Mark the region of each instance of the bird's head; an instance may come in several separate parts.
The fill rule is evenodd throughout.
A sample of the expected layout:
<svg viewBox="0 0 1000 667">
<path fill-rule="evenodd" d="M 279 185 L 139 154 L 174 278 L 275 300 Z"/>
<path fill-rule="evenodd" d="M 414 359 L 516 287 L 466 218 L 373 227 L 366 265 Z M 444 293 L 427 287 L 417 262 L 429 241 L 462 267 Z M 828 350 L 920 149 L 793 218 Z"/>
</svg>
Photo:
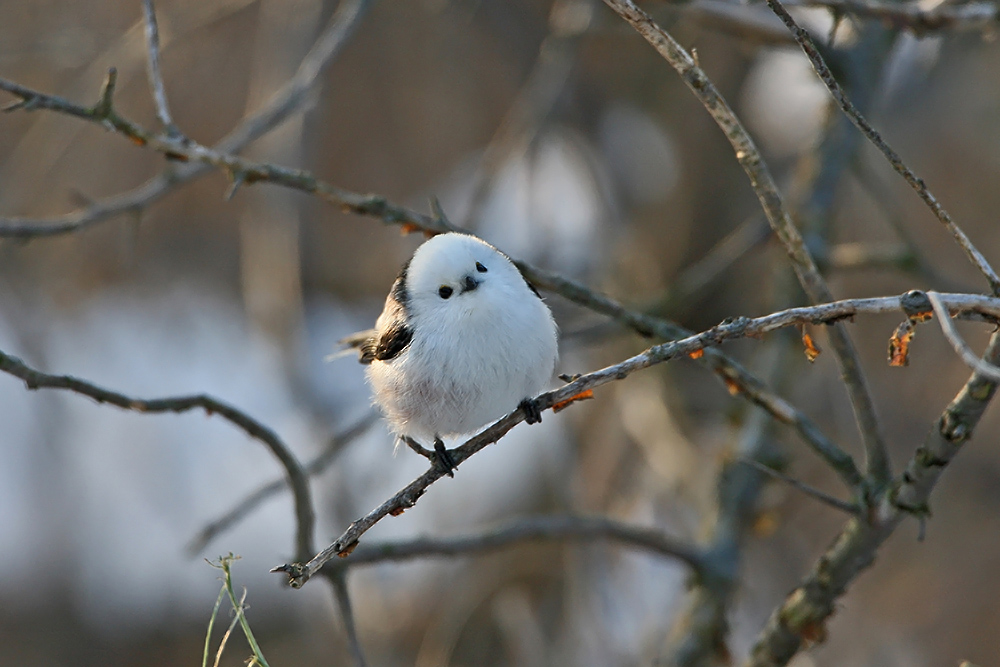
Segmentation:
<svg viewBox="0 0 1000 667">
<path fill-rule="evenodd" d="M 473 236 L 455 233 L 449 233 L 433 237 L 418 248 L 406 269 L 406 291 L 411 314 L 415 316 L 442 317 L 463 316 L 502 307 L 505 299 L 509 299 L 512 306 L 520 299 L 531 295 L 529 287 L 517 269 L 505 255 L 489 244 Z"/>
</svg>

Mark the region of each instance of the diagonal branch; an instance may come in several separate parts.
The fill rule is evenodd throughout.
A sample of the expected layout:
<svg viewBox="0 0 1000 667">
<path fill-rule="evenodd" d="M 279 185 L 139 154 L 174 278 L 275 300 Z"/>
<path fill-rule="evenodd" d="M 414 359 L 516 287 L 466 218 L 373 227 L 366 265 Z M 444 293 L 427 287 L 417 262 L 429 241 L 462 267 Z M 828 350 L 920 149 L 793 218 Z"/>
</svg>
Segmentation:
<svg viewBox="0 0 1000 667">
<path fill-rule="evenodd" d="M 952 235 L 972 263 L 985 277 L 993 294 L 1000 295 L 1000 278 L 985 258 L 930 191 L 923 180 L 914 173 L 863 116 L 848 98 L 827 65 L 808 32 L 801 28 L 778 0 L 767 0 L 768 7 L 784 22 L 841 109 L 870 142 L 882 153 L 891 165 L 917 193 L 938 219 Z"/>
<path fill-rule="evenodd" d="M 180 134 L 172 119 L 168 105 L 159 61 L 160 49 L 158 24 L 153 3 L 153 0 L 143 0 L 143 5 L 145 24 L 145 35 L 147 46 L 147 64 L 149 81 L 155 105 L 157 117 L 168 134 L 178 137 Z"/>
<path fill-rule="evenodd" d="M 605 0 L 606 4 L 635 28 L 677 72 L 723 131 L 735 151 L 737 160 L 746 173 L 772 228 L 786 250 L 801 285 L 813 304 L 832 300 L 832 295 L 784 205 L 776 185 L 757 148 L 739 120 L 705 73 L 682 46 L 630 0 Z M 876 486 L 883 486 L 891 477 L 891 469 L 886 446 L 882 436 L 867 382 L 861 370 L 859 357 L 843 325 L 831 328 L 830 337 L 866 451 L 868 472 Z"/>
<path fill-rule="evenodd" d="M 922 523 L 929 513 L 929 498 L 946 467 L 970 438 L 995 393 L 997 382 L 974 373 L 934 425 L 904 471 L 869 517 L 852 519 L 845 524 L 840 534 L 803 581 L 772 614 L 753 648 L 746 667 L 777 667 L 785 665 L 812 639 L 823 635 L 825 622 L 834 612 L 836 603 L 855 579 L 873 563 L 878 549 L 908 515 L 916 516 Z M 1000 334 L 993 334 L 982 361 L 993 365 L 1000 363 Z"/>
<path fill-rule="evenodd" d="M 939 3 L 930 7 L 923 7 L 925 3 L 913 2 L 894 3 L 869 0 L 795 0 L 783 3 L 790 6 L 824 7 L 836 12 L 847 13 L 858 17 L 879 20 L 898 28 L 906 28 L 919 35 L 934 31 L 976 30 L 981 31 L 990 30 L 1000 16 L 1000 10 L 995 2 Z"/>
<path fill-rule="evenodd" d="M 347 583 L 345 573 L 341 571 L 325 573 L 333 589 L 335 598 L 341 613 L 353 658 L 356 667 L 366 667 L 367 663 L 363 651 L 358 634 Z"/>
<path fill-rule="evenodd" d="M 740 462 L 792 487 L 806 495 L 833 508 L 851 515 L 859 515 L 859 508 L 856 504 L 844 501 L 828 494 L 812 486 L 794 478 L 770 466 L 751 458 L 741 457 Z"/>
<path fill-rule="evenodd" d="M 914 299 L 913 292 L 899 297 L 848 300 L 815 306 L 795 308 L 753 319 L 743 317 L 731 319 L 704 332 L 678 340 L 654 346 L 639 354 L 618 363 L 579 377 L 557 389 L 540 394 L 532 400 L 541 411 L 570 403 L 600 386 L 627 378 L 631 374 L 654 365 L 699 352 L 727 341 L 751 336 L 756 337 L 777 329 L 806 323 L 829 324 L 863 313 L 905 311 L 904 306 Z M 287 573 L 291 586 L 299 587 L 334 557 L 350 554 L 363 534 L 388 515 L 397 515 L 414 506 L 429 486 L 447 474 L 442 467 L 433 464 L 426 472 L 367 514 L 353 522 L 339 538 L 305 564 L 300 562 L 281 565 L 271 571 Z M 489 444 L 495 443 L 526 417 L 520 407 L 449 452 L 456 467 Z M 1000 317 L 1000 299 L 974 295 L 940 295 L 956 311 Z"/>
<path fill-rule="evenodd" d="M 768 389 L 765 383 L 718 348 L 707 348 L 698 361 L 711 368 L 733 393 L 746 399 L 765 410 L 775 419 L 794 428 L 805 443 L 839 474 L 849 489 L 859 493 L 863 479 L 851 457 L 827 438 L 813 421 L 796 407 Z M 668 321 L 629 310 L 611 298 L 595 292 L 576 282 L 550 272 L 530 266 L 522 262 L 515 263 L 531 282 L 595 312 L 605 315 L 647 337 L 654 335 L 667 340 L 674 340 L 691 336 L 694 332 Z"/>
<path fill-rule="evenodd" d="M 201 408 L 209 415 L 219 415 L 239 428 L 252 438 L 262 442 L 275 457 L 284 469 L 294 497 L 296 521 L 296 552 L 307 556 L 313 552 L 312 535 L 315 519 L 307 477 L 301 465 L 291 450 L 272 429 L 231 405 L 211 396 L 203 394 L 153 399 L 139 399 L 100 387 L 87 381 L 70 376 L 48 374 L 31 368 L 19 359 L 0 351 L 0 370 L 22 380 L 29 390 L 47 388 L 68 390 L 91 398 L 99 403 L 107 403 L 126 410 L 143 413 L 185 412 Z"/>
</svg>

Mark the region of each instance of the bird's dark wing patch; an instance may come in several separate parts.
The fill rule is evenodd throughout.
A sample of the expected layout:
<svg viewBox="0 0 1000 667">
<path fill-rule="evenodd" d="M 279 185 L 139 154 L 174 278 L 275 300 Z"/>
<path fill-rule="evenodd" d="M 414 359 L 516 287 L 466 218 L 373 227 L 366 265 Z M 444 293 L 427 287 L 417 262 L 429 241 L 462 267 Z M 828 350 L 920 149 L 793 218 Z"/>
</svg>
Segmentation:
<svg viewBox="0 0 1000 667">
<path fill-rule="evenodd" d="M 390 291 L 389 298 L 397 302 L 404 311 L 408 311 L 410 297 L 407 282 L 407 275 L 410 262 L 409 259 L 403 266 Z"/>
<path fill-rule="evenodd" d="M 397 321 L 388 327 L 377 340 L 372 339 L 371 358 L 383 361 L 388 361 L 399 355 L 410 343 L 413 333 L 411 328 L 407 326 L 401 321 Z M 362 360 L 364 363 L 365 351 L 362 352 Z"/>
</svg>

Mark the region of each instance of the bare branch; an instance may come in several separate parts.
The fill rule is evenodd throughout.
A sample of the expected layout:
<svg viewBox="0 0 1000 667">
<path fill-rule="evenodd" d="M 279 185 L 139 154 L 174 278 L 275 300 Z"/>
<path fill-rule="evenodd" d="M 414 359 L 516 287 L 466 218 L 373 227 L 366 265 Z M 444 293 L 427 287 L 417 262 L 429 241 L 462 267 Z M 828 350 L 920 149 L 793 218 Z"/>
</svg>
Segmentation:
<svg viewBox="0 0 1000 667">
<path fill-rule="evenodd" d="M 168 105 L 159 60 L 160 49 L 158 25 L 153 0 L 143 0 L 143 5 L 145 24 L 145 34 L 148 55 L 147 66 L 150 86 L 155 105 L 157 117 L 168 134 L 177 137 L 181 134 L 173 122 Z"/>
<path fill-rule="evenodd" d="M 216 145 L 216 149 L 222 152 L 236 152 L 273 129 L 301 107 L 322 71 L 343 48 L 373 2 L 369 0 L 345 0 L 338 8 L 327 27 L 303 60 L 297 72 L 260 110 L 245 119 Z M 64 215 L 45 219 L 0 218 L 0 237 L 29 238 L 59 235 L 74 232 L 124 213 L 137 213 L 163 196 L 176 187 L 206 173 L 212 168 L 208 163 L 188 163 L 181 164 L 173 163 L 162 173 L 137 188 Z M 14 107 L 28 110 L 36 108 L 31 101 L 33 91 L 10 82 L 3 82 L 8 86 L 17 86 L 21 92 L 0 86 L 22 99 Z"/>
<path fill-rule="evenodd" d="M 841 500 L 787 475 L 776 469 L 750 458 L 743 457 L 738 460 L 744 464 L 748 465 L 759 471 L 796 489 L 804 494 L 840 511 L 856 516 L 860 514 L 860 508 L 855 504 Z"/>
<path fill-rule="evenodd" d="M 863 313 L 880 313 L 904 310 L 904 301 L 913 300 L 913 292 L 902 296 L 848 300 L 815 306 L 795 308 L 754 319 L 744 317 L 731 319 L 702 333 L 652 347 L 626 360 L 580 377 L 555 390 L 541 394 L 533 399 L 540 410 L 547 410 L 558 404 L 567 403 L 584 393 L 608 383 L 624 379 L 633 373 L 657 364 L 702 351 L 725 341 L 751 336 L 756 337 L 776 329 L 810 322 L 816 324 L 831 323 Z M 278 566 L 271 571 L 287 573 L 292 587 L 300 587 L 327 562 L 336 556 L 349 554 L 363 534 L 388 515 L 397 515 L 414 506 L 429 486 L 448 473 L 433 464 L 426 472 L 367 514 L 353 522 L 339 538 L 307 563 L 295 563 Z M 456 468 L 472 455 L 500 439 L 525 418 L 523 410 L 518 408 L 450 452 Z M 976 295 L 940 295 L 955 310 L 1000 317 L 1000 299 Z M 827 461 L 833 467 L 835 462 Z"/>
<path fill-rule="evenodd" d="M 800 234 L 784 205 L 773 178 L 751 138 L 712 82 L 683 47 L 630 0 L 604 0 L 609 6 L 636 29 L 678 73 L 722 130 L 733 147 L 738 161 L 746 173 L 773 230 L 783 245 L 804 290 L 813 304 L 831 301 L 832 296 Z M 831 341 L 852 406 L 867 456 L 868 472 L 877 486 L 885 484 L 891 477 L 890 463 L 868 386 L 860 367 L 859 357 L 843 326 L 838 324 L 830 332 Z"/>
<path fill-rule="evenodd" d="M 17 358 L 0 351 L 0 370 L 21 379 L 30 391 L 44 388 L 63 389 L 92 398 L 99 403 L 107 403 L 126 410 L 142 413 L 184 412 L 200 408 L 210 415 L 218 415 L 235 425 L 252 438 L 263 443 L 279 462 L 284 469 L 294 497 L 296 521 L 296 552 L 307 556 L 312 553 L 312 533 L 315 520 L 308 480 L 300 463 L 287 445 L 270 428 L 229 404 L 205 394 L 152 399 L 140 399 L 102 388 L 87 381 L 64 375 L 53 375 L 32 369 Z"/>
<path fill-rule="evenodd" d="M 668 536 L 658 529 L 636 526 L 602 517 L 569 516 L 542 516 L 526 518 L 482 534 L 445 538 L 418 538 L 406 541 L 375 543 L 360 545 L 346 558 L 331 563 L 324 571 L 392 561 L 402 561 L 416 558 L 466 556 L 507 547 L 523 542 L 545 540 L 579 539 L 584 540 L 608 539 L 680 560 L 697 572 L 702 569 L 702 556 L 697 547 Z"/>
<path fill-rule="evenodd" d="M 777 420 L 794 428 L 806 444 L 826 461 L 841 477 L 849 488 L 858 489 L 862 484 L 862 477 L 851 457 L 827 438 L 808 416 L 767 388 L 765 383 L 719 349 L 707 347 L 698 361 L 710 367 L 732 392 L 761 407 Z M 542 288 L 556 293 L 595 312 L 603 314 L 647 337 L 655 335 L 667 340 L 674 340 L 692 336 L 693 332 L 673 323 L 629 310 L 609 297 L 595 292 L 576 282 L 547 271 L 530 266 L 522 262 L 515 262 L 529 280 Z"/>
<path fill-rule="evenodd" d="M 964 362 L 975 372 L 994 381 L 1000 382 L 1000 368 L 985 361 L 975 354 L 959 334 L 951 320 L 951 316 L 941 301 L 940 294 L 927 290 L 926 295 L 932 305 L 935 315 L 946 338 Z"/>
<path fill-rule="evenodd" d="M 352 654 L 356 667 L 366 667 L 367 663 L 365 658 L 358 634 L 346 579 L 344 571 L 323 571 L 334 590 L 334 595 L 341 613 Z"/>
<path fill-rule="evenodd" d="M 922 522 L 929 514 L 928 499 L 944 470 L 972 434 L 995 393 L 997 382 L 974 373 L 943 413 L 909 462 L 904 472 L 869 516 L 848 521 L 831 547 L 822 555 L 806 578 L 773 613 L 758 639 L 746 666 L 751 667 L 774 667 L 786 665 L 809 640 L 823 634 L 825 621 L 833 614 L 837 600 L 854 580 L 873 563 L 878 548 L 894 531 L 906 516 L 915 516 Z M 1000 361 L 1000 334 L 993 334 L 983 358 L 984 362 L 996 366 Z"/>
<path fill-rule="evenodd" d="M 902 159 L 883 139 L 848 98 L 828 67 L 808 32 L 798 25 L 779 0 L 767 0 L 768 7 L 784 22 L 841 109 L 864 135 L 885 157 L 892 166 L 918 194 L 938 219 L 954 237 L 971 262 L 985 277 L 994 295 L 1000 295 L 1000 278 L 980 252 L 947 212 L 921 179 L 904 163 Z"/>
<path fill-rule="evenodd" d="M 905 28 L 919 35 L 935 31 L 984 31 L 994 28 L 1000 14 L 997 4 L 993 2 L 969 2 L 958 4 L 942 3 L 926 8 L 917 2 L 891 3 L 878 2 L 871 0 L 794 0 L 783 4 L 790 6 L 824 7 L 837 12 L 850 14 L 861 18 L 876 19 L 898 28 Z"/>
</svg>

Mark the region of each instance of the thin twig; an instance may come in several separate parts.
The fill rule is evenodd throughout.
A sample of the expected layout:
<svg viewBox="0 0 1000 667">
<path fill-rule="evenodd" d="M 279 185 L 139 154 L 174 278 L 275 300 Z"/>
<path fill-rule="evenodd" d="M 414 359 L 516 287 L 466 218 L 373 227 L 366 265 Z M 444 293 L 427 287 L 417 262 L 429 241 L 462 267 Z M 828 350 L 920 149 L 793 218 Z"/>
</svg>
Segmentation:
<svg viewBox="0 0 1000 667">
<path fill-rule="evenodd" d="M 523 542 L 546 540 L 578 539 L 583 540 L 608 539 L 680 560 L 697 572 L 702 568 L 702 554 L 696 546 L 671 537 L 658 529 L 631 525 L 606 517 L 564 516 L 541 516 L 525 518 L 481 534 L 440 538 L 417 538 L 404 541 L 375 543 L 360 545 L 346 558 L 332 562 L 324 571 L 394 561 L 403 561 L 417 558 L 466 556 L 507 547 Z"/>
<path fill-rule="evenodd" d="M 235 152 L 272 130 L 294 113 L 299 110 L 324 69 L 343 48 L 373 2 L 369 0 L 345 0 L 331 19 L 329 24 L 301 63 L 297 73 L 254 114 L 246 118 L 214 147 L 221 152 Z M 183 164 L 171 163 L 165 171 L 136 188 L 64 215 L 47 218 L 0 218 L 0 237 L 23 238 L 45 237 L 71 233 L 125 213 L 137 213 L 179 186 L 211 170 L 211 165 L 198 162 L 188 162 Z M 33 97 L 29 95 L 20 99 L 26 104 Z M 16 85 L 11 82 L 3 82 L 9 86 Z"/>
<path fill-rule="evenodd" d="M 335 598 L 341 613 L 352 654 L 356 667 L 366 667 L 367 664 L 359 638 L 346 579 L 346 573 L 342 571 L 324 571 L 333 589 Z"/>
<path fill-rule="evenodd" d="M 824 7 L 840 13 L 845 13 L 863 18 L 876 19 L 887 23 L 897 28 L 906 28 L 919 35 L 929 32 L 938 31 L 974 30 L 985 31 L 994 28 L 1000 14 L 997 4 L 993 2 L 968 2 L 957 4 L 942 2 L 926 9 L 918 2 L 889 3 L 870 0 L 793 0 L 784 4 L 791 6 Z"/>
<path fill-rule="evenodd" d="M 831 547 L 821 556 L 805 579 L 772 614 L 754 646 L 746 667 L 780 667 L 785 665 L 809 642 L 824 633 L 824 624 L 835 611 L 837 601 L 853 581 L 873 563 L 878 549 L 908 515 L 923 522 L 929 514 L 929 497 L 944 470 L 972 435 L 995 393 L 998 383 L 974 372 L 962 389 L 944 411 L 910 461 L 900 477 L 883 497 L 877 508 L 866 517 L 849 520 Z M 985 362 L 995 366 L 1000 362 L 1000 334 L 993 334 L 983 357 Z"/>
<path fill-rule="evenodd" d="M 743 317 L 730 319 L 702 333 L 652 347 L 641 353 L 618 363 L 582 376 L 555 390 L 543 393 L 532 399 L 540 410 L 547 410 L 557 404 L 565 404 L 584 393 L 611 382 L 622 380 L 637 371 L 674 359 L 695 354 L 729 340 L 759 336 L 776 329 L 805 323 L 828 324 L 863 313 L 904 311 L 904 300 L 911 303 L 915 298 L 912 292 L 902 296 L 849 300 L 816 306 L 795 308 L 753 319 Z M 350 552 L 363 534 L 388 515 L 397 515 L 414 506 L 429 486 L 446 474 L 440 466 L 432 465 L 426 472 L 367 514 L 353 522 L 341 536 L 307 563 L 292 563 L 276 567 L 272 571 L 286 573 L 292 586 L 299 587 L 332 558 Z M 525 418 L 523 410 L 518 408 L 450 452 L 456 467 L 480 450 L 500 439 Z M 967 311 L 980 316 L 1000 317 L 1000 299 L 976 295 L 940 295 L 955 311 Z M 844 476 L 843 471 L 836 467 L 837 461 L 827 463 Z"/>
<path fill-rule="evenodd" d="M 848 98 L 827 65 L 808 32 L 798 25 L 779 0 L 767 0 L 768 7 L 784 22 L 807 57 L 818 75 L 842 110 L 871 143 L 881 152 L 892 166 L 910 185 L 952 235 L 972 263 L 986 279 L 994 295 L 1000 295 L 1000 277 L 927 187 L 924 181 L 914 173 L 871 125 Z"/>
<path fill-rule="evenodd" d="M 761 472 L 776 479 L 829 506 L 855 516 L 860 512 L 859 507 L 855 504 L 841 500 L 814 487 L 782 473 L 782 472 L 751 458 L 742 457 L 738 460 L 744 464 L 748 465 Z"/>
<path fill-rule="evenodd" d="M 933 291 L 924 292 L 931 303 L 937 320 L 946 338 L 967 366 L 976 372 L 995 381 L 1000 382 L 1000 368 L 983 360 L 973 352 L 957 331 L 951 319 L 951 315 L 943 304 L 939 294 Z"/>
<path fill-rule="evenodd" d="M 87 381 L 65 375 L 53 375 L 32 369 L 19 359 L 0 351 L 0 370 L 22 380 L 29 390 L 48 388 L 68 390 L 91 398 L 99 403 L 107 403 L 126 410 L 142 413 L 184 412 L 201 408 L 209 415 L 219 415 L 239 428 L 252 438 L 263 443 L 279 462 L 285 471 L 294 497 L 296 524 L 296 552 L 307 556 L 312 553 L 312 533 L 315 519 L 307 477 L 301 465 L 291 450 L 273 430 L 242 411 L 214 397 L 204 394 L 153 399 L 139 399 L 100 387 Z"/>
<path fill-rule="evenodd" d="M 34 108 L 50 110 L 98 123 L 138 144 L 182 160 L 210 165 L 248 185 L 260 182 L 267 182 L 314 195 L 348 212 L 377 218 L 390 222 L 397 222 L 417 215 L 422 228 L 436 232 L 455 231 L 454 227 L 441 220 L 424 214 L 416 214 L 379 196 L 354 193 L 321 180 L 308 171 L 250 160 L 216 148 L 211 148 L 191 140 L 180 141 L 164 133 L 151 131 L 119 114 L 109 101 L 110 95 L 102 95 L 102 102 L 93 107 L 80 106 L 58 96 L 41 93 L 0 77 L 0 88 L 29 102 Z"/>
<path fill-rule="evenodd" d="M 803 289 L 814 304 L 832 300 L 832 295 L 784 205 L 773 178 L 751 138 L 712 82 L 683 47 L 630 0 L 604 0 L 607 4 L 638 31 L 677 72 L 722 130 L 733 147 L 737 160 L 746 173 L 773 230 L 785 249 Z M 830 332 L 831 343 L 849 396 L 866 453 L 868 472 L 876 486 L 883 486 L 891 477 L 891 467 L 867 382 L 861 370 L 859 357 L 843 326 L 837 325 Z"/>
<path fill-rule="evenodd" d="M 189 542 L 185 549 L 188 555 L 194 556 L 201 552 L 210 542 L 222 533 L 230 529 L 249 515 L 266 500 L 287 488 L 289 479 L 281 477 L 260 487 L 246 496 L 229 510 L 203 527 Z M 377 422 L 378 415 L 373 411 L 343 431 L 332 436 L 324 451 L 302 467 L 307 477 L 314 477 L 325 471 L 338 457 L 345 447 L 365 432 Z"/>
<path fill-rule="evenodd" d="M 180 134 L 172 119 L 169 109 L 159 61 L 160 50 L 158 25 L 153 0 L 143 0 L 143 6 L 145 22 L 145 34 L 148 54 L 147 65 L 150 86 L 155 105 L 157 117 L 168 134 L 176 137 Z"/>
<path fill-rule="evenodd" d="M 745 398 L 766 411 L 775 419 L 794 428 L 806 444 L 826 461 L 842 478 L 849 488 L 858 489 L 862 483 L 862 477 L 851 457 L 827 438 L 811 419 L 793 405 L 768 389 L 765 383 L 719 349 L 708 347 L 697 361 L 710 367 L 733 394 Z M 668 340 L 675 340 L 691 336 L 694 332 L 668 321 L 629 310 L 610 297 L 593 291 L 581 284 L 558 275 L 520 262 L 515 263 L 531 282 L 546 290 L 554 292 L 581 306 L 605 315 L 645 336 L 656 336 Z"/>
</svg>

